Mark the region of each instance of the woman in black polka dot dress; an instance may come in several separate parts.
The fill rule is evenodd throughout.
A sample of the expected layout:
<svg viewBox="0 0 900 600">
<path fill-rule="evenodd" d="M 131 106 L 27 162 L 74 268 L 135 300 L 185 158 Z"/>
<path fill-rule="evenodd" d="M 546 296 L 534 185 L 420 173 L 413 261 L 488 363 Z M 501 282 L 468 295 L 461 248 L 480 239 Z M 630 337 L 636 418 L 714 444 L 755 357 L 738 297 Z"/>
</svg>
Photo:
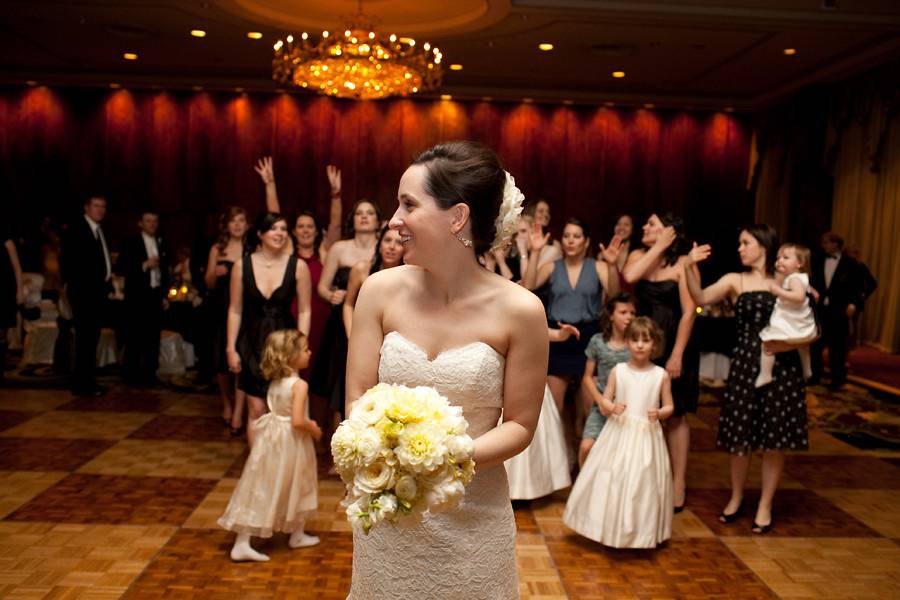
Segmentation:
<svg viewBox="0 0 900 600">
<path fill-rule="evenodd" d="M 772 274 L 777 243 L 775 231 L 767 225 L 753 225 L 741 231 L 738 250 L 742 264 L 751 271 L 743 273 L 729 273 L 709 287 L 702 289 L 691 268 L 686 268 L 688 284 L 692 296 L 699 305 L 714 304 L 729 296 L 735 305 L 737 344 L 732 359 L 727 389 L 720 415 L 717 447 L 731 453 L 732 496 L 719 518 L 724 523 L 732 523 L 743 511 L 743 494 L 752 452 L 762 449 L 762 491 L 752 529 L 754 533 L 767 533 L 772 526 L 772 503 L 784 465 L 784 450 L 807 450 L 807 416 L 804 381 L 799 356 L 793 347 L 783 344 L 769 348 L 777 352 L 772 384 L 756 389 L 755 382 L 759 370 L 760 332 L 768 323 L 776 300 L 770 289 L 776 284 Z M 692 265 L 710 255 L 710 247 L 695 245 L 687 262 Z"/>
</svg>

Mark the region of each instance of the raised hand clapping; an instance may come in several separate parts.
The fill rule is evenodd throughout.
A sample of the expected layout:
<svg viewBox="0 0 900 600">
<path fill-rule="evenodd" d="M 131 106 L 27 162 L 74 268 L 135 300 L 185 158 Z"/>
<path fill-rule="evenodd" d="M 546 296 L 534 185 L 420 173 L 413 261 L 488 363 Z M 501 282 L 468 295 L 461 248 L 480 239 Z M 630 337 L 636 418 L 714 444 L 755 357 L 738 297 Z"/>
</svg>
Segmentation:
<svg viewBox="0 0 900 600">
<path fill-rule="evenodd" d="M 698 246 L 695 241 L 691 250 L 686 257 L 688 257 L 687 261 L 689 265 L 692 265 L 706 260 L 711 254 L 711 245 L 706 244 Z"/>
<path fill-rule="evenodd" d="M 599 255 L 605 262 L 611 265 L 616 264 L 617 261 L 622 249 L 622 238 L 615 234 L 610 241 L 608 246 L 606 246 L 602 243 L 599 244 Z"/>
<path fill-rule="evenodd" d="M 544 234 L 542 226 L 535 222 L 532 226 L 529 239 L 530 245 L 532 251 L 539 252 L 549 243 L 550 237 L 550 232 Z"/>
</svg>

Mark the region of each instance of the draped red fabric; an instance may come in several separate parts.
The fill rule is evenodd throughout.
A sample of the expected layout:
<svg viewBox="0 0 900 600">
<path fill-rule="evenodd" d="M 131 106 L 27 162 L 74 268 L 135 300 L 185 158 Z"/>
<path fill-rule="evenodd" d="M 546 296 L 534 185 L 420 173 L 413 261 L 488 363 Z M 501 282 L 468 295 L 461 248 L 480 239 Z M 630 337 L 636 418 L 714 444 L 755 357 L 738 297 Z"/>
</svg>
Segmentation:
<svg viewBox="0 0 900 600">
<path fill-rule="evenodd" d="M 361 196 L 376 201 L 388 215 L 394 210 L 397 181 L 412 157 L 435 142 L 463 138 L 482 141 L 496 150 L 530 202 L 542 197 L 551 201 L 555 234 L 567 216 L 577 216 L 595 228 L 594 241 L 608 238 L 616 215 L 632 212 L 640 222 L 651 212 L 669 210 L 685 216 L 692 236 L 734 244 L 736 226 L 753 216 L 752 197 L 744 189 L 750 141 L 749 125 L 738 117 L 723 113 L 662 111 L 552 105 L 396 99 L 382 102 L 351 102 L 311 96 L 82 89 L 34 88 L 0 90 L 0 137 L 5 199 L 15 201 L 19 216 L 76 214 L 86 193 L 99 189 L 109 197 L 111 221 L 130 224 L 140 206 L 159 210 L 170 236 L 207 234 L 217 212 L 235 203 L 256 213 L 265 204 L 262 185 L 252 166 L 259 156 L 273 154 L 279 192 L 286 214 L 309 208 L 326 217 L 329 191 L 324 166 L 332 162 L 343 169 L 345 207 Z"/>
</svg>

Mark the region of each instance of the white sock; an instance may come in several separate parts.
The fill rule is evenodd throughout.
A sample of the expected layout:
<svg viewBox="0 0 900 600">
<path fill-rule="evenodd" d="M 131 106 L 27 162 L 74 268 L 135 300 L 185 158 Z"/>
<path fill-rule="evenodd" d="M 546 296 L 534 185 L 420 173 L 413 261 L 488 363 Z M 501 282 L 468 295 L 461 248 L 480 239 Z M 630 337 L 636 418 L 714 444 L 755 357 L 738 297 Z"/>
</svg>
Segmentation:
<svg viewBox="0 0 900 600">
<path fill-rule="evenodd" d="M 314 546 L 320 543 L 320 541 L 318 537 L 306 534 L 301 526 L 292 533 L 289 539 L 289 546 L 294 549 L 298 548 Z"/>
<path fill-rule="evenodd" d="M 264 562 L 269 560 L 268 556 L 254 550 L 250 545 L 250 534 L 238 533 L 234 544 L 230 554 L 231 559 L 236 562 L 249 561 Z"/>
</svg>

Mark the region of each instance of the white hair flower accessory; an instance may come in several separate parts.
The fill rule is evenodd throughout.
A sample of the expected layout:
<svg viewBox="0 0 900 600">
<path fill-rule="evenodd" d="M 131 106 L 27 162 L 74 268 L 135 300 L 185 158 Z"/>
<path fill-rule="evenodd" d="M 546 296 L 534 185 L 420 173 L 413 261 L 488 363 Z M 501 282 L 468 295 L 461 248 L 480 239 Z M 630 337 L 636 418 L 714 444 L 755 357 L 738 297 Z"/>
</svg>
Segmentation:
<svg viewBox="0 0 900 600">
<path fill-rule="evenodd" d="M 510 243 L 517 230 L 518 219 L 523 209 L 524 196 L 520 189 L 516 187 L 514 178 L 510 173 L 505 171 L 506 177 L 506 182 L 504 187 L 502 203 L 495 221 L 495 237 L 491 246 L 491 250 L 505 249 Z"/>
</svg>

